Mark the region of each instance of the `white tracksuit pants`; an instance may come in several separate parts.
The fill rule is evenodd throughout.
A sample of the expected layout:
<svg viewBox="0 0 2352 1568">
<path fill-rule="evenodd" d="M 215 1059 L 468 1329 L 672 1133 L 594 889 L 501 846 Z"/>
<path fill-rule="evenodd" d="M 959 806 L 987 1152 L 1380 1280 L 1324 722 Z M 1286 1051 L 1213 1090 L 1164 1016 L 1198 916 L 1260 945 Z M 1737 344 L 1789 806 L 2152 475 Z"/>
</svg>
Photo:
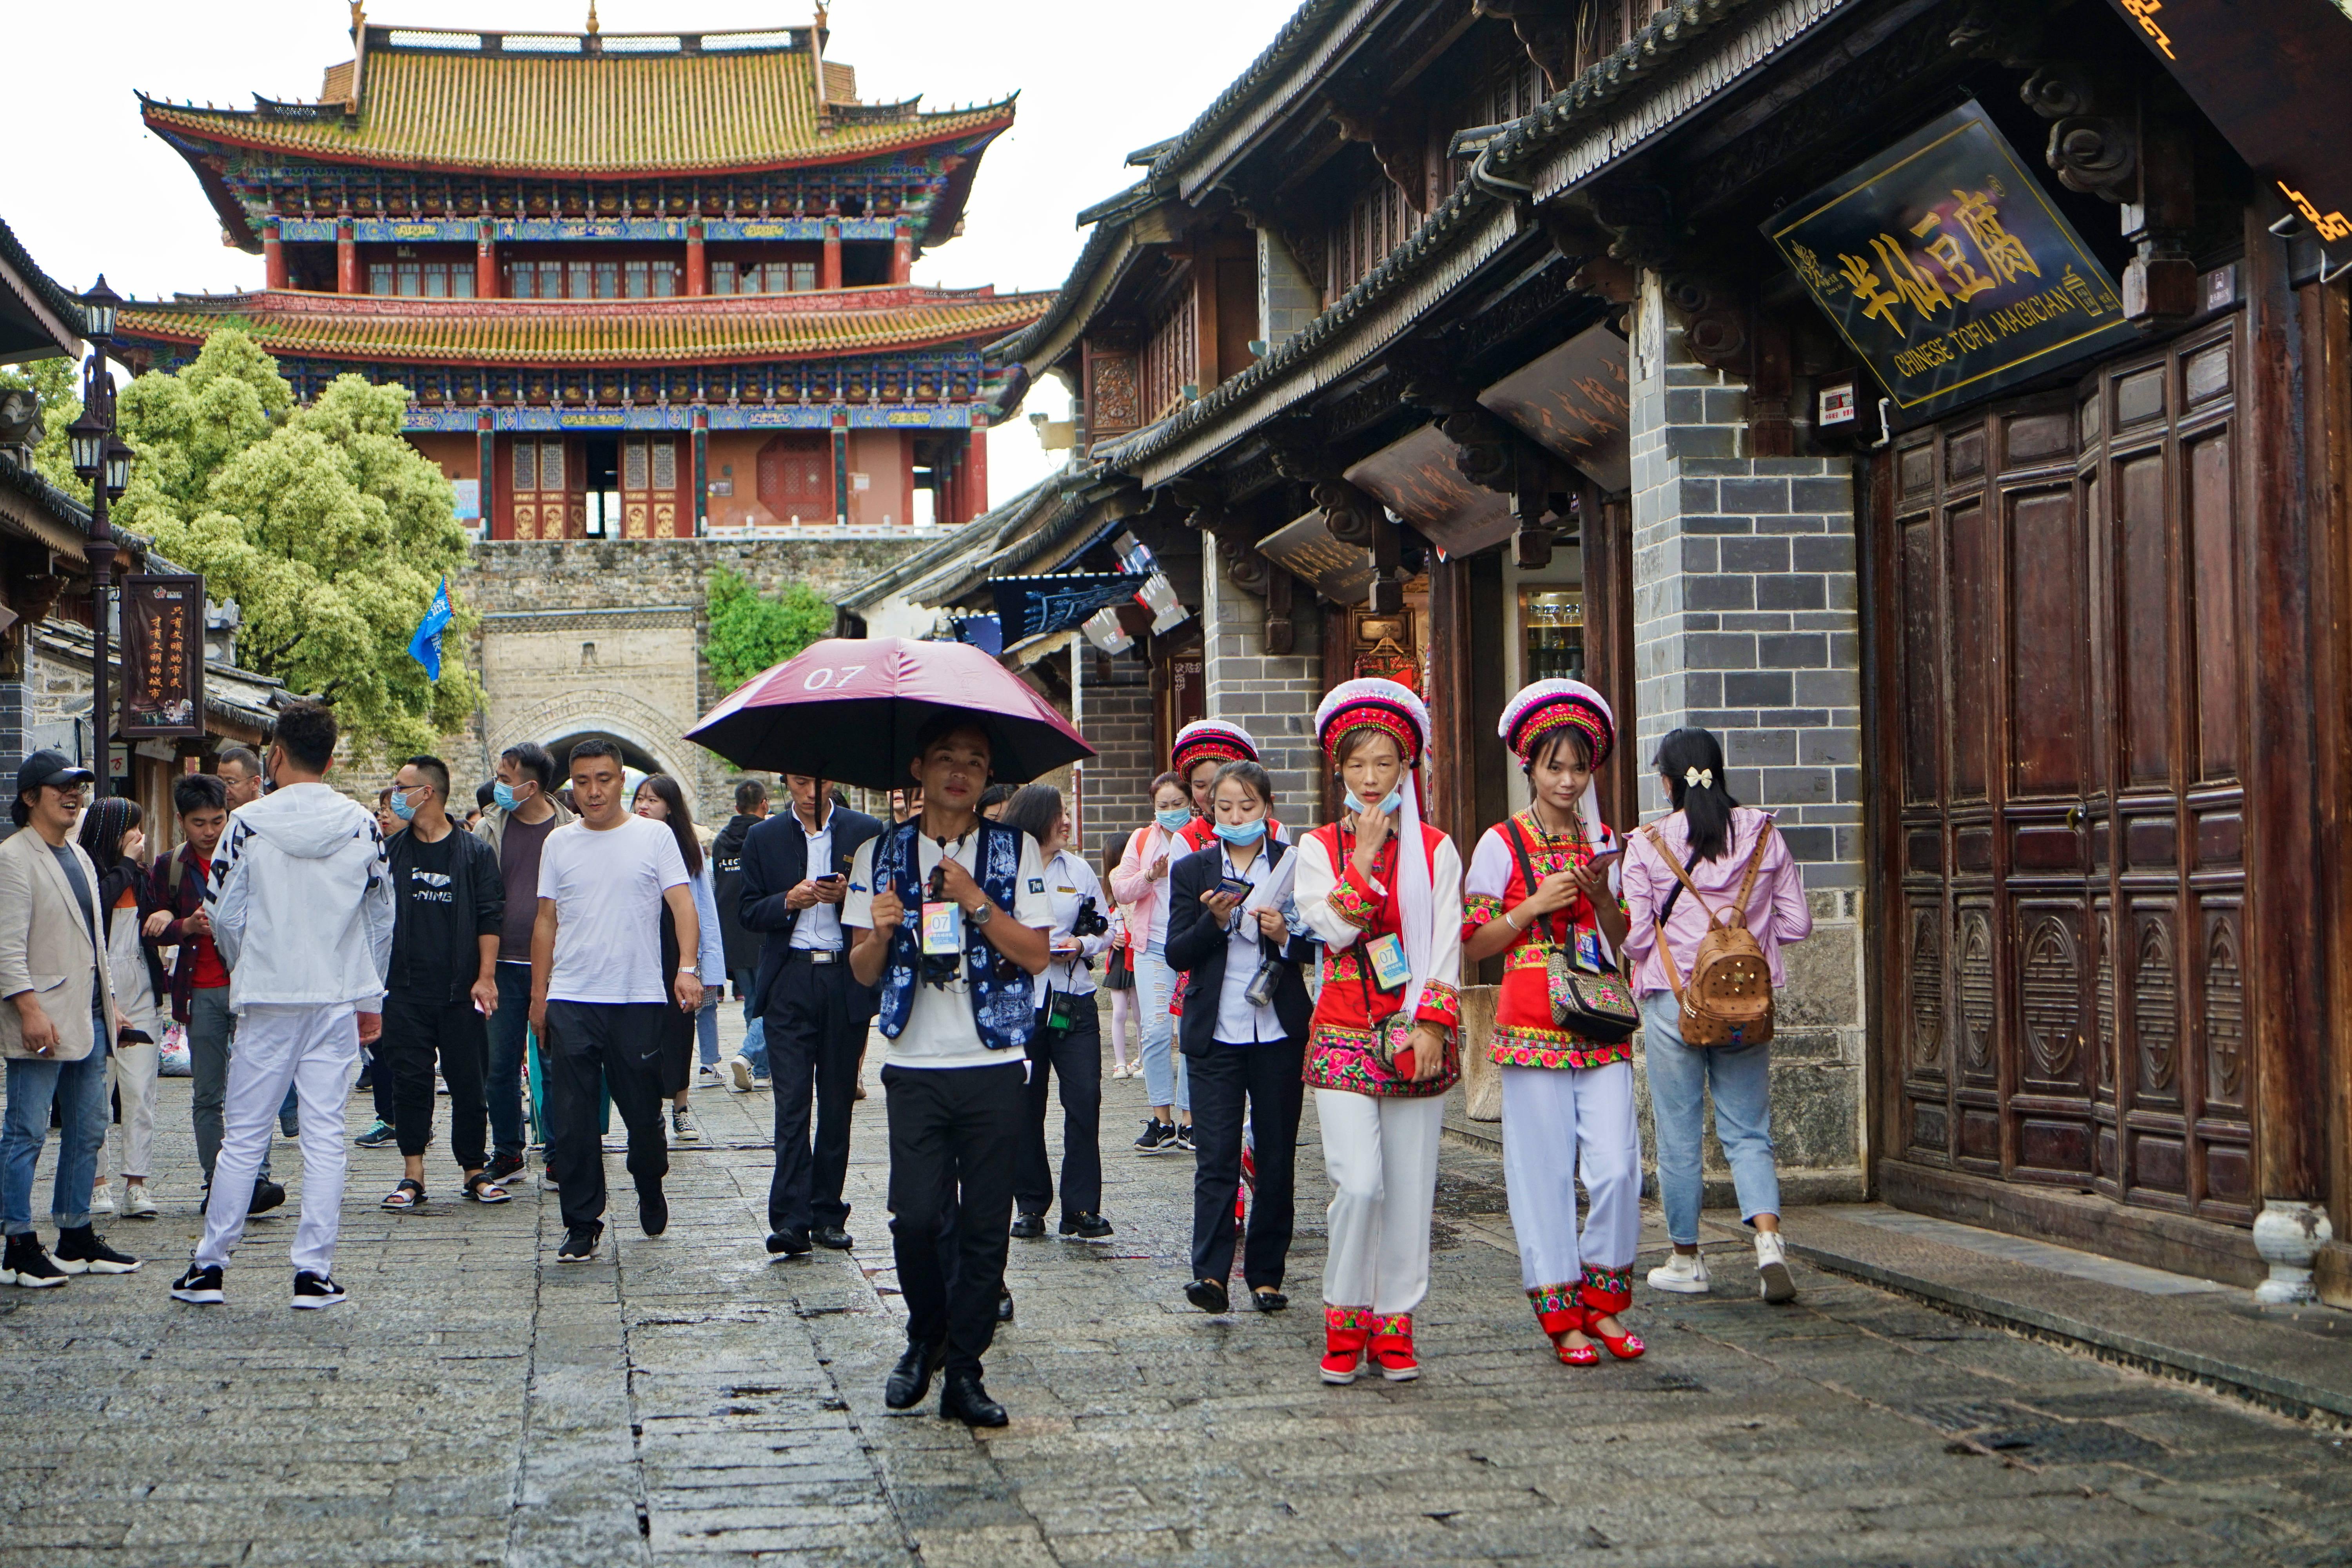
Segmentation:
<svg viewBox="0 0 2352 1568">
<path fill-rule="evenodd" d="M 1334 1190 L 1328 1212 L 1328 1249 L 1322 1294 L 1327 1306 L 1366 1308 L 1380 1315 L 1410 1313 L 1426 1295 L 1429 1280 L 1432 1217 L 1444 1110 L 1444 1097 L 1371 1096 L 1318 1088 L 1315 1096 L 1328 1173 Z"/>
<path fill-rule="evenodd" d="M 1585 1069 L 1506 1067 L 1502 1068 L 1504 1158 L 1509 1205 L 1526 1289 L 1576 1287 L 1585 1264 L 1619 1271 L 1632 1265 L 1639 1245 L 1642 1155 L 1630 1061 Z M 1577 1179 L 1580 1175 L 1591 1200 L 1580 1242 L 1577 1224 Z"/>
<path fill-rule="evenodd" d="M 194 1257 L 199 1266 L 226 1266 L 242 1236 L 256 1179 L 289 1083 L 297 1089 L 303 1170 L 299 1220 L 290 1257 L 295 1271 L 331 1273 L 347 1167 L 343 1110 L 359 1050 L 355 1007 L 344 1004 L 324 1006 L 250 1005 L 242 1012 L 227 1073 L 222 1147 L 217 1156 L 205 1232 Z"/>
</svg>

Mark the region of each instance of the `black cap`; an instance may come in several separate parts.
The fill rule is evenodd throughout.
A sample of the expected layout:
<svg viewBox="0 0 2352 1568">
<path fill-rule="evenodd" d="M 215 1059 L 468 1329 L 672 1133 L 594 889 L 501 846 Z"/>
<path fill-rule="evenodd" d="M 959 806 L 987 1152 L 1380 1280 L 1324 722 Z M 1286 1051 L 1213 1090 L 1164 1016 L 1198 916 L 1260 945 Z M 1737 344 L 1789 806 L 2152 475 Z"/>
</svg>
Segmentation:
<svg viewBox="0 0 2352 1568">
<path fill-rule="evenodd" d="M 43 786 L 65 787 L 90 783 L 96 775 L 89 769 L 71 763 L 62 752 L 46 747 L 28 755 L 18 768 L 16 797 L 10 803 L 11 818 L 18 827 L 29 821 L 29 814 L 22 796 Z"/>
</svg>

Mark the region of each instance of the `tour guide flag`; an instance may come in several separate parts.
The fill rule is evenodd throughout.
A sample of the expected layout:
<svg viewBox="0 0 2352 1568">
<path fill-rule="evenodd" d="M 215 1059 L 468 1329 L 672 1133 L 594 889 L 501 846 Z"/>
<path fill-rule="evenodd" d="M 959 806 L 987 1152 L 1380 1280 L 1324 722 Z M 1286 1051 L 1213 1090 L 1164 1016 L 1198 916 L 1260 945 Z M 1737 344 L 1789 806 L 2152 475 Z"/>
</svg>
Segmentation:
<svg viewBox="0 0 2352 1568">
<path fill-rule="evenodd" d="M 441 633 L 455 618 L 445 576 L 440 582 L 431 605 L 418 625 L 408 647 L 408 654 L 424 666 L 431 680 L 437 682 L 441 673 Z"/>
</svg>

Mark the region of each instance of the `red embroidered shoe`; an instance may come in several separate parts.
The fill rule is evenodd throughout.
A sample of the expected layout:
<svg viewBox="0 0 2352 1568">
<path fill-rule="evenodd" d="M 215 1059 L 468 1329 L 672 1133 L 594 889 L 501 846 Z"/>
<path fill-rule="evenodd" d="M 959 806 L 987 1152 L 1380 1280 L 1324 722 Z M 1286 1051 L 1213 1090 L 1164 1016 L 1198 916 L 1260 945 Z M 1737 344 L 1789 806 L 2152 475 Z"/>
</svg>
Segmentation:
<svg viewBox="0 0 2352 1568">
<path fill-rule="evenodd" d="M 1559 1358 L 1564 1364 L 1580 1367 L 1595 1366 L 1600 1359 L 1600 1352 L 1596 1346 L 1589 1342 L 1580 1346 L 1572 1347 L 1556 1343 L 1555 1348 Z"/>
<path fill-rule="evenodd" d="M 1420 1372 L 1414 1353 L 1410 1314 L 1390 1314 L 1375 1317 L 1370 1355 L 1385 1379 L 1394 1382 L 1411 1381 L 1418 1377 Z"/>
<path fill-rule="evenodd" d="M 1325 1383 L 1337 1385 L 1351 1384 L 1359 1373 L 1370 1331 L 1370 1316 L 1369 1310 L 1327 1306 L 1327 1350 L 1320 1364 L 1320 1376 Z"/>
<path fill-rule="evenodd" d="M 1643 1341 L 1630 1331 L 1614 1337 L 1602 1334 L 1595 1328 L 1588 1327 L 1585 1331 L 1591 1337 L 1599 1340 L 1613 1358 L 1628 1361 L 1640 1358 L 1644 1352 L 1645 1347 Z"/>
<path fill-rule="evenodd" d="M 1586 1329 L 1587 1312 L 1578 1300 L 1574 1285 L 1533 1288 L 1528 1292 L 1540 1328 L 1551 1342 L 1559 1359 L 1568 1365 L 1587 1366 L 1598 1363 L 1598 1351 L 1590 1344 L 1572 1348 L 1559 1342 L 1564 1335 Z"/>
</svg>

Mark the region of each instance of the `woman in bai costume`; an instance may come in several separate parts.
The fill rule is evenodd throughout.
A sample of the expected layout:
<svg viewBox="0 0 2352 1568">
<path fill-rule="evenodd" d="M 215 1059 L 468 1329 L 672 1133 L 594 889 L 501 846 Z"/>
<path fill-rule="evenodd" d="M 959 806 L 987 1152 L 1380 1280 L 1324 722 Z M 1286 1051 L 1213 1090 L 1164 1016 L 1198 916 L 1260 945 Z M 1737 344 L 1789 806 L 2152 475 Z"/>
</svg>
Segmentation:
<svg viewBox="0 0 2352 1568">
<path fill-rule="evenodd" d="M 1411 1313 L 1427 1292 L 1434 1184 L 1445 1090 L 1458 1079 L 1461 859 L 1450 837 L 1421 821 L 1417 769 L 1427 751 L 1430 717 L 1411 689 L 1385 679 L 1351 679 L 1332 689 L 1317 712 L 1318 737 L 1346 785 L 1349 814 L 1305 837 L 1293 890 L 1300 916 L 1325 941 L 1323 984 L 1311 1024 L 1305 1082 L 1315 1089 L 1331 1198 L 1324 1284 L 1328 1341 L 1320 1373 L 1327 1384 L 1352 1383 L 1365 1356 L 1391 1382 L 1418 1376 Z"/>
<path fill-rule="evenodd" d="M 1503 955 L 1505 973 L 1488 1051 L 1501 1069 L 1505 1168 L 1523 1282 L 1539 1324 L 1566 1364 L 1588 1367 L 1600 1359 L 1595 1339 L 1620 1360 L 1639 1357 L 1644 1347 L 1614 1316 L 1631 1303 L 1631 1273 L 1640 1236 L 1641 1145 L 1634 1107 L 1631 1041 L 1590 1041 L 1557 1025 L 1548 982 L 1552 955 L 1564 950 L 1597 962 L 1599 938 L 1614 952 L 1625 942 L 1628 919 L 1611 884 L 1611 862 L 1623 847 L 1601 819 L 1593 776 L 1616 743 L 1613 715 L 1599 691 L 1574 679 L 1547 679 L 1527 687 L 1506 707 L 1497 731 L 1528 776 L 1532 805 L 1481 836 L 1465 882 L 1462 954 L 1466 963 Z M 1580 1242 L 1575 1186 L 1580 1173 L 1591 1200 L 1589 1215 Z"/>
</svg>

